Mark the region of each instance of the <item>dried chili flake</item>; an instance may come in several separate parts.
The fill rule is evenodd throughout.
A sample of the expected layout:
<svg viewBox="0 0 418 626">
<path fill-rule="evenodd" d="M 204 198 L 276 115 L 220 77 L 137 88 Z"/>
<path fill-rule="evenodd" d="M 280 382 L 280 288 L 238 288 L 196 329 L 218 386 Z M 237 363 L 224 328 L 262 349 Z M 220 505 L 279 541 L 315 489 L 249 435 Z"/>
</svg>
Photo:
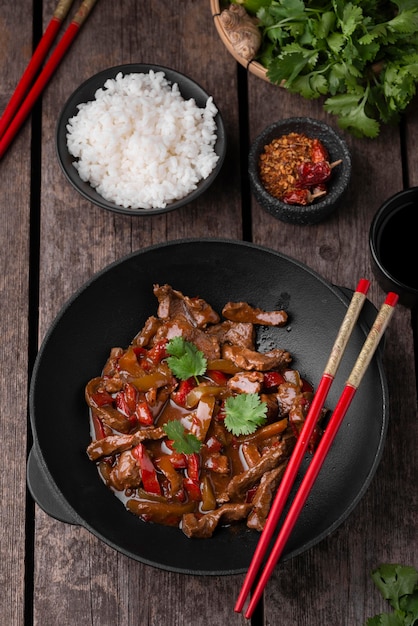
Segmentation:
<svg viewBox="0 0 418 626">
<path fill-rule="evenodd" d="M 340 162 L 329 165 L 327 151 L 318 138 L 311 138 L 299 133 L 291 133 L 274 139 L 269 144 L 265 145 L 259 159 L 259 172 L 261 181 L 267 192 L 274 197 L 287 203 L 304 205 L 312 203 L 317 197 L 325 195 L 327 191 L 325 184 L 330 178 L 332 168 Z"/>
</svg>

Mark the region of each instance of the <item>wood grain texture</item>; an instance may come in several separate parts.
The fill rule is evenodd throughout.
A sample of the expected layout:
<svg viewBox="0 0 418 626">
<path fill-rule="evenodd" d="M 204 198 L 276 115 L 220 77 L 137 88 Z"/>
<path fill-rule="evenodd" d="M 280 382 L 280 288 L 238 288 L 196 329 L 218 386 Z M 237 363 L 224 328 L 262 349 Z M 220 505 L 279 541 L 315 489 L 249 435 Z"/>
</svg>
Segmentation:
<svg viewBox="0 0 418 626">
<path fill-rule="evenodd" d="M 275 624 L 280 614 L 280 623 L 301 626 L 326 623 L 344 625 L 363 624 L 366 618 L 387 609 L 370 578 L 370 572 L 382 562 L 395 562 L 416 565 L 416 535 L 417 501 L 412 485 L 417 481 L 417 465 L 414 459 L 416 440 L 416 394 L 411 313 L 403 307 L 397 307 L 396 322 L 388 330 L 385 345 L 385 370 L 388 381 L 390 402 L 390 425 L 383 457 L 372 484 L 355 510 L 334 534 L 291 562 L 278 565 L 265 593 L 264 606 L 266 624 Z M 253 201 L 253 237 L 256 242 L 282 252 L 307 264 L 334 284 L 354 289 L 360 277 L 371 277 L 372 283 L 369 298 L 378 307 L 385 297 L 372 275 L 368 243 L 368 233 L 373 216 L 383 201 L 403 188 L 403 176 L 400 127 L 384 127 L 376 140 L 356 139 L 338 129 L 336 122 L 322 111 L 320 102 L 301 101 L 299 97 L 249 77 L 250 134 L 253 139 L 267 125 L 279 118 L 307 115 L 326 121 L 345 138 L 351 150 L 353 170 L 352 183 L 341 207 L 326 221 L 314 226 L 301 227 L 283 223 L 272 217 Z M 412 148 L 417 119 L 415 109 L 411 106 L 411 116 L 407 118 L 408 169 L 411 182 L 416 179 L 417 163 Z"/>
<path fill-rule="evenodd" d="M 26 124 L 9 153 L 0 162 L 0 212 L 1 216 L 0 277 L 0 306 L 1 328 L 0 359 L 1 368 L 0 387 L 0 438 L 4 445 L 0 463 L 0 583 L 2 591 L 0 595 L 0 621 L 6 624 L 17 625 L 23 624 L 24 616 L 25 574 L 26 473 L 27 393 L 28 350 L 29 252 L 30 186 L 31 163 L 29 149 L 31 134 L 30 124 Z M 23 13 L 17 29 L 15 7 L 10 4 L 2 6 L 0 21 L 0 61 L 2 69 L 2 78 L 0 88 L 0 110 L 3 111 L 26 66 L 31 52 L 32 38 L 32 20 L 31 11 Z"/>
<path fill-rule="evenodd" d="M 42 96 L 42 119 L 33 118 L 41 140 L 41 162 L 31 152 L 31 122 L 26 123 L 0 165 L 1 269 L 2 363 L 0 433 L 4 445 L 0 473 L 0 584 L 0 623 L 9 626 L 143 626 L 198 626 L 241 625 L 250 623 L 232 610 L 244 576 L 190 576 L 159 570 L 123 556 L 80 527 L 56 521 L 35 505 L 34 520 L 31 500 L 26 511 L 25 482 L 28 377 L 33 351 L 68 298 L 95 273 L 128 253 L 167 241 L 203 237 L 246 239 L 282 252 L 309 266 L 334 284 L 353 289 L 361 276 L 372 278 L 368 248 L 368 230 L 375 211 L 385 199 L 405 186 L 418 185 L 418 101 L 413 102 L 401 127 L 385 127 L 377 140 L 360 140 L 338 130 L 334 119 L 323 113 L 321 101 L 306 101 L 245 72 L 226 51 L 213 25 L 209 0 L 170 3 L 163 0 L 141 3 L 130 0 L 100 0 Z M 213 96 L 222 113 L 227 131 L 228 154 L 220 176 L 203 197 L 178 211 L 154 217 L 133 217 L 116 215 L 93 206 L 72 190 L 61 172 L 55 153 L 55 130 L 60 111 L 75 88 L 94 73 L 111 66 L 131 62 L 156 63 L 179 70 L 195 79 Z M 370 571 L 382 562 L 418 563 L 416 533 L 417 505 L 417 409 L 415 368 L 411 311 L 399 306 L 385 337 L 384 364 L 388 382 L 390 405 L 389 431 L 382 459 L 371 485 L 351 515 L 332 535 L 305 553 L 277 567 L 265 593 L 261 613 L 256 615 L 251 626 L 324 626 L 361 626 L 367 617 L 388 608 L 371 582 Z M 327 121 L 344 136 L 352 152 L 353 176 L 350 190 L 339 210 L 323 223 L 308 228 L 285 224 L 268 215 L 248 193 L 246 163 L 248 143 L 270 122 L 280 118 L 306 115 Z M 0 107 L 5 106 L 28 60 L 32 49 L 32 12 L 40 10 L 40 3 L 3 5 L 0 18 L 0 58 L 4 71 L 0 88 Z M 385 295 L 373 279 L 369 299 L 378 307 Z M 55 0 L 43 1 L 43 22 L 46 27 L 55 7 Z M 29 269 L 35 289 L 29 294 Z"/>
<path fill-rule="evenodd" d="M 241 204 L 239 193 L 238 121 L 236 102 L 236 70 L 234 62 L 220 67 L 200 55 L 201 49 L 222 48 L 212 25 L 212 18 L 205 2 L 171 3 L 161 1 L 139 6 L 134 1 L 121 3 L 101 0 L 43 99 L 43 171 L 41 211 L 40 337 L 44 335 L 50 323 L 68 297 L 94 273 L 113 261 L 135 250 L 169 240 L 204 237 L 241 238 Z M 153 217 L 133 217 L 117 216 L 93 206 L 79 197 L 63 177 L 55 157 L 54 132 L 60 109 L 76 87 L 89 76 L 107 67 L 130 62 L 148 62 L 174 68 L 192 77 L 212 94 L 223 115 L 228 135 L 228 153 L 223 171 L 215 183 L 201 199 L 175 212 Z M 244 618 L 233 614 L 233 603 L 239 589 L 239 577 L 224 579 L 194 577 L 164 572 L 135 562 L 107 547 L 82 529 L 59 523 L 37 509 L 35 551 L 36 557 L 34 613 L 35 623 L 43 626 L 72 623 L 82 626 L 99 624 L 103 626 L 149 624 L 199 624 L 213 626 L 224 623 L 241 624 Z M 223 590 L 229 602 L 213 605 L 213 598 Z M 65 622 L 70 611 L 72 622 Z M 165 599 L 155 603 L 154 597 Z M 156 41 L 165 43 L 156 47 Z"/>
</svg>

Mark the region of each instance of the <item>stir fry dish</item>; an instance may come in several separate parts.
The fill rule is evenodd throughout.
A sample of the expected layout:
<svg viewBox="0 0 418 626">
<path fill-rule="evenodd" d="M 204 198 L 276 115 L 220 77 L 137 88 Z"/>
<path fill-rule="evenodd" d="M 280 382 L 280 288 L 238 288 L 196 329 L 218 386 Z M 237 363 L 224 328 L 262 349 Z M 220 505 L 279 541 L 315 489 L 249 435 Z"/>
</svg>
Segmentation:
<svg viewBox="0 0 418 626">
<path fill-rule="evenodd" d="M 274 495 L 303 424 L 313 395 L 312 386 L 291 366 L 292 358 L 288 351 L 278 347 L 263 353 L 257 350 L 256 325 L 284 327 L 288 318 L 286 311 L 265 311 L 244 302 L 227 302 L 220 315 L 203 298 L 186 296 L 166 284 L 152 288 L 158 302 L 156 316 L 150 316 L 127 348 L 113 347 L 101 374 L 87 383 L 85 393 L 90 415 L 92 441 L 87 448 L 88 458 L 97 465 L 101 478 L 130 511 L 144 521 L 180 527 L 187 537 L 210 538 L 218 527 L 241 521 L 259 532 L 263 529 Z M 310 449 L 314 448 L 321 434 L 320 419 L 310 442 Z"/>
</svg>

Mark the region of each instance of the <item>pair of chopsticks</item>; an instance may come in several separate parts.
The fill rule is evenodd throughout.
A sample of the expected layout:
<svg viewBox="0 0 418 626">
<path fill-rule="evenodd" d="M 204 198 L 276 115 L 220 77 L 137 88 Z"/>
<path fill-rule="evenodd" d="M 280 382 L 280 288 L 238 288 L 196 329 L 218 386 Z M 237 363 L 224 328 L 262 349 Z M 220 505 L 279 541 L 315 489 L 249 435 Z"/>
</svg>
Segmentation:
<svg viewBox="0 0 418 626">
<path fill-rule="evenodd" d="M 376 317 L 339 399 L 332 415 L 285 519 L 254 590 L 244 617 L 250 618 L 258 602 L 293 529 L 347 411 L 391 318 L 399 296 L 391 292 L 387 296 Z M 307 414 L 304 425 L 299 436 L 274 500 L 234 609 L 237 612 L 241 612 L 253 585 L 269 546 L 284 507 L 328 393 L 337 371 L 350 336 L 363 306 L 370 283 L 367 279 L 360 279 L 341 325 L 319 384 Z"/>
<path fill-rule="evenodd" d="M 60 0 L 48 25 L 25 71 L 0 120 L 0 159 L 2 158 L 24 122 L 61 61 L 66 53 L 95 4 L 97 0 L 84 0 L 75 15 L 50 57 L 34 82 L 33 82 L 57 35 L 59 30 L 71 7 L 73 0 Z"/>
</svg>

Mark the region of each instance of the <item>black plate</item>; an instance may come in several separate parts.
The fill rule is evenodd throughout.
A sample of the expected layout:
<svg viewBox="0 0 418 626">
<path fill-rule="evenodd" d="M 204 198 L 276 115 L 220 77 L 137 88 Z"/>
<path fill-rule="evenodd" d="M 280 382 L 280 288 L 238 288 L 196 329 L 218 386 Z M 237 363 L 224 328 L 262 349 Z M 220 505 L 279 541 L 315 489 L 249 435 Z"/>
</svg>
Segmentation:
<svg viewBox="0 0 418 626">
<path fill-rule="evenodd" d="M 134 216 L 149 216 L 168 212 L 179 208 L 193 201 L 208 189 L 219 173 L 222 167 L 226 152 L 226 134 L 222 118 L 219 109 L 215 117 L 217 137 L 214 149 L 219 158 L 214 168 L 207 178 L 200 181 L 195 189 L 183 198 L 170 203 L 164 208 L 142 209 L 135 209 L 125 208 L 103 198 L 89 183 L 82 180 L 73 164 L 76 159 L 68 151 L 66 135 L 68 120 L 78 113 L 78 105 L 93 100 L 97 90 L 103 87 L 105 82 L 109 79 L 114 79 L 120 72 L 124 75 L 132 73 L 164 72 L 166 79 L 172 84 L 176 83 L 182 96 L 185 100 L 194 99 L 198 107 L 203 109 L 210 95 L 197 83 L 187 76 L 173 69 L 153 64 L 125 64 L 106 69 L 94 75 L 79 86 L 67 100 L 58 121 L 56 133 L 56 145 L 58 160 L 63 172 L 67 179 L 83 197 L 102 208 L 116 213 Z"/>
<path fill-rule="evenodd" d="M 35 444 L 28 465 L 28 483 L 34 498 L 48 513 L 65 521 L 83 526 L 110 546 L 134 559 L 166 570 L 204 575 L 237 574 L 246 571 L 260 535 L 242 525 L 219 529 L 210 540 L 190 540 L 178 529 L 143 522 L 130 513 L 100 480 L 95 465 L 89 461 L 85 451 L 90 439 L 88 412 L 84 400 L 84 386 L 89 379 L 99 374 L 112 346 L 127 346 L 148 316 L 156 312 L 157 302 L 152 290 L 153 283 L 168 283 L 190 296 L 198 295 L 206 299 L 219 311 L 226 302 L 245 300 L 264 309 L 285 308 L 290 316 L 288 326 L 282 329 L 262 328 L 258 339 L 262 352 L 276 345 L 288 349 L 294 357 L 293 365 L 316 387 L 349 302 L 347 295 L 340 289 L 331 285 L 307 267 L 281 254 L 248 243 L 222 240 L 186 240 L 148 248 L 116 262 L 92 278 L 65 306 L 54 322 L 46 336 L 36 361 L 30 391 L 30 413 Z M 370 483 L 381 457 L 388 421 L 387 390 L 379 350 L 362 382 L 283 554 L 283 560 L 300 554 L 334 531 L 356 506 Z M 333 407 L 358 355 L 368 330 L 370 313 L 376 313 L 369 303 L 356 326 L 327 401 L 327 407 Z M 303 469 L 310 460 L 308 454 Z"/>
</svg>

